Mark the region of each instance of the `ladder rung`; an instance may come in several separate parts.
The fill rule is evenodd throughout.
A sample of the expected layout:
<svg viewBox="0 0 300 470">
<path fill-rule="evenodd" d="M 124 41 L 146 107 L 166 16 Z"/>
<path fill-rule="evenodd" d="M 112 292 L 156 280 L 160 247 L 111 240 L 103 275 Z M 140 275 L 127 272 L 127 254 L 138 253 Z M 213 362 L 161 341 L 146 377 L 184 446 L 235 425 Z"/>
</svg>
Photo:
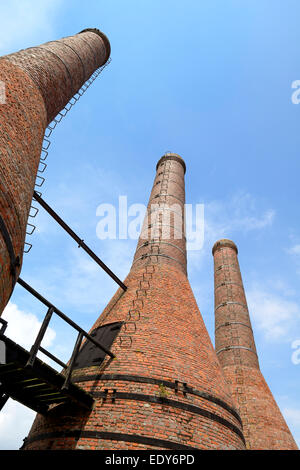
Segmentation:
<svg viewBox="0 0 300 470">
<path fill-rule="evenodd" d="M 44 388 L 35 389 L 31 390 L 33 389 L 25 389 L 25 391 L 27 391 L 31 393 L 32 391 L 33 396 L 36 397 L 41 396 L 41 391 L 42 392 L 46 392 L 53 391 L 53 388 L 51 387 L 42 387 Z M 40 395 L 36 395 L 39 393 Z"/>
<path fill-rule="evenodd" d="M 16 383 L 25 383 L 30 382 L 37 381 L 41 380 L 39 378 L 35 377 L 36 378 L 24 379 L 16 381 Z"/>
<path fill-rule="evenodd" d="M 39 400 L 42 402 L 44 402 L 48 403 L 48 402 L 60 400 L 61 402 L 65 402 L 67 399 L 67 397 L 63 396 L 62 397 L 48 398 L 47 400 L 47 398 Z"/>
<path fill-rule="evenodd" d="M 23 387 L 21 388 L 28 389 L 32 389 L 38 387 L 44 386 L 48 386 L 49 387 L 49 384 L 45 383 L 37 383 L 39 384 L 29 385 Z M 50 390 L 51 388 L 51 387 L 49 388 Z"/>
<path fill-rule="evenodd" d="M 37 357 L 33 367 L 26 367 L 30 353 L 26 351 L 8 338 L 4 337 L 7 349 L 9 353 L 8 358 L 13 357 L 14 361 L 7 364 L 0 364 L 0 382 L 2 395 L 0 395 L 0 407 L 3 406 L 7 396 L 19 402 L 35 411 L 44 415 L 48 412 L 49 406 L 64 403 L 76 402 L 80 405 L 90 409 L 94 401 L 91 396 L 77 385 L 72 384 L 67 391 L 62 390 L 65 378 L 63 374 L 58 372 L 42 361 Z"/>
<path fill-rule="evenodd" d="M 6 375 L 17 371 L 23 371 L 23 369 L 21 368 L 15 368 L 15 367 L 8 370 L 5 369 L 4 372 L 2 369 L 7 367 L 8 366 L 10 365 L 4 365 L 6 366 L 1 366 L 0 371 L 0 378 L 2 375 Z"/>
<path fill-rule="evenodd" d="M 46 393 L 41 394 L 37 395 L 35 395 L 35 398 L 50 396 L 50 397 L 56 395 L 57 395 L 61 396 L 61 392 L 59 390 L 58 392 Z"/>
</svg>

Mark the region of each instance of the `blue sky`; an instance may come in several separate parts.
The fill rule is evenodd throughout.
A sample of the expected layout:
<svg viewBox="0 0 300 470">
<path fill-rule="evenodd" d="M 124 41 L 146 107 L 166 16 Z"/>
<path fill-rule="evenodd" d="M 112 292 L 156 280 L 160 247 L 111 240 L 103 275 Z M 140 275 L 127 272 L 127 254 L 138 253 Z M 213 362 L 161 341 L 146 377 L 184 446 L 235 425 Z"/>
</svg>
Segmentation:
<svg viewBox="0 0 300 470">
<path fill-rule="evenodd" d="M 299 190 L 300 106 L 292 103 L 292 82 L 300 78 L 299 41 L 299 3 L 295 0 L 226 1 L 128 0 L 98 1 L 38 0 L 1 2 L 0 35 L 0 55 L 76 33 L 87 27 L 98 27 L 108 35 L 112 48 L 112 62 L 52 134 L 42 196 L 120 277 L 124 278 L 130 268 L 136 244 L 134 240 L 99 240 L 96 235 L 97 218 L 96 209 L 100 203 L 117 204 L 119 195 L 127 195 L 129 204 L 147 202 L 155 172 L 156 162 L 167 149 L 180 154 L 186 160 L 186 200 L 192 204 L 205 204 L 205 237 L 203 249 L 189 253 L 189 278 L 212 341 L 214 336 L 213 273 L 212 244 L 221 237 L 233 238 L 239 249 L 239 259 L 250 310 L 262 371 L 296 439 L 300 445 L 300 365 L 292 363 L 292 343 L 300 339 L 300 249 Z M 89 329 L 116 289 L 115 285 L 41 209 L 35 221 L 38 228 L 29 240 L 33 245 L 31 252 L 24 256 L 22 277 L 83 327 Z M 17 286 L 6 314 L 10 321 L 9 334 L 28 348 L 45 312 L 43 307 Z M 30 427 L 34 414 L 11 400 L 0 415 L 0 449 L 14 449 L 20 446 Z M 50 350 L 65 360 L 70 356 L 74 338 L 73 332 L 56 320 L 46 340 Z"/>
</svg>

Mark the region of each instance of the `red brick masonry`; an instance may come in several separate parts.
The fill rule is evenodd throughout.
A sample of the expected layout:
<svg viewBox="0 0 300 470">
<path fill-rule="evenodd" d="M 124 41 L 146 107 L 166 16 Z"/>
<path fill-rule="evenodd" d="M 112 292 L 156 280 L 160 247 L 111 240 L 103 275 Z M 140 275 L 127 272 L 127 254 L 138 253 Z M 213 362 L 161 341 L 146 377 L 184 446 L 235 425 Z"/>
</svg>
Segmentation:
<svg viewBox="0 0 300 470">
<path fill-rule="evenodd" d="M 243 424 L 244 435 L 246 440 L 247 449 L 263 449 L 267 450 L 286 449 L 297 449 L 297 446 L 273 397 L 260 370 L 250 318 L 237 256 L 237 247 L 232 241 L 224 239 L 216 242 L 213 248 L 215 281 L 215 346 L 218 357 L 224 371 L 226 379 L 231 388 L 233 397 L 238 407 Z"/>
<path fill-rule="evenodd" d="M 0 105 L 0 156 L 1 160 L 0 171 L 0 316 L 7 303 L 21 268 L 26 228 L 41 151 L 45 128 L 64 107 L 94 71 L 107 61 L 110 51 L 109 43 L 105 35 L 98 30 L 86 30 L 80 34 L 8 55 L 0 58 L 0 80 L 5 83 L 6 103 Z"/>
<path fill-rule="evenodd" d="M 125 321 L 124 325 L 112 348 L 117 358 L 113 360 L 106 359 L 100 367 L 94 366 L 75 371 L 75 380 L 94 395 L 96 401 L 93 411 L 87 412 L 75 407 L 67 409 L 62 405 L 56 406 L 47 417 L 37 416 L 27 440 L 26 449 L 239 449 L 245 449 L 240 418 L 236 410 L 218 360 L 198 308 L 186 275 L 186 263 L 185 240 L 176 238 L 175 230 L 171 230 L 169 239 L 163 239 L 158 229 L 158 238 L 145 245 L 145 238 L 139 240 L 132 268 L 125 282 L 128 288 L 125 293 L 119 289 L 93 327 L 117 321 Z M 185 164 L 177 154 L 169 154 L 160 159 L 147 211 L 152 212 L 151 199 L 162 205 L 167 201 L 180 203 L 177 212 L 184 202 L 184 178 Z M 159 217 L 152 222 L 160 225 L 164 223 Z M 163 212 L 169 208 L 164 206 Z"/>
</svg>

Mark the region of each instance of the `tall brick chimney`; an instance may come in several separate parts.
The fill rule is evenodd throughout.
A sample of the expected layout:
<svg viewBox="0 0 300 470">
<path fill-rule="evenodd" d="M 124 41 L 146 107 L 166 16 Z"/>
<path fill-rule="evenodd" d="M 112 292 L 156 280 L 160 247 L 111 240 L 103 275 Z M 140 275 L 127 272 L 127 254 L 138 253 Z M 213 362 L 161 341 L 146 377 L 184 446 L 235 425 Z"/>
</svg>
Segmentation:
<svg viewBox="0 0 300 470">
<path fill-rule="evenodd" d="M 111 351 L 117 356 L 113 361 L 106 357 L 99 365 L 91 349 L 85 353 L 82 347 L 73 380 L 95 397 L 95 405 L 91 412 L 58 404 L 45 416 L 38 415 L 24 445 L 25 449 L 193 449 L 245 449 L 240 418 L 233 404 L 231 394 L 198 308 L 186 275 L 186 245 L 184 235 L 184 216 L 185 190 L 184 185 L 185 163 L 178 154 L 168 153 L 159 160 L 147 212 L 131 270 L 125 281 L 127 288 L 125 292 L 119 289 L 107 306 L 90 332 L 98 338 L 102 332 L 115 330 Z M 105 333 L 101 337 L 105 343 Z"/>
<path fill-rule="evenodd" d="M 227 381 L 231 388 L 233 397 L 238 407 L 243 424 L 243 431 L 248 449 L 264 449 L 268 450 L 285 449 L 297 449 L 297 446 L 274 399 L 272 394 L 260 370 L 256 348 L 237 256 L 238 250 L 235 244 L 230 240 L 224 239 L 216 242 L 213 247 L 215 286 L 215 349 Z"/>
<path fill-rule="evenodd" d="M 109 41 L 103 33 L 96 29 L 87 29 L 76 35 L 17 52 L 0 58 L 0 81 L 4 83 L 6 99 L 0 106 L 0 154 L 1 158 L 0 175 L 0 316 L 8 301 L 21 268 L 26 228 L 42 146 L 45 128 L 66 105 L 96 69 L 105 64 L 110 54 Z"/>
</svg>

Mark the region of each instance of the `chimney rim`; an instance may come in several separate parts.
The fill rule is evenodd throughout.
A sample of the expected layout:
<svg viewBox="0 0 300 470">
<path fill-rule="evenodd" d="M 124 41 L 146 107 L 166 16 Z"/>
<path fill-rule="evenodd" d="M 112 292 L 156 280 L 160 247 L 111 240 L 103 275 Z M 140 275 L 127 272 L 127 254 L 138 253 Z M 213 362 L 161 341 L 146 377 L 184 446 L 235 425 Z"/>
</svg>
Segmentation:
<svg viewBox="0 0 300 470">
<path fill-rule="evenodd" d="M 79 32 L 79 34 L 87 32 L 92 32 L 98 35 L 103 41 L 105 45 L 106 50 L 106 54 L 105 59 L 103 65 L 106 63 L 110 56 L 111 52 L 111 47 L 110 42 L 108 38 L 102 31 L 97 28 L 87 28 Z"/>
<path fill-rule="evenodd" d="M 157 171 L 159 166 L 165 159 L 177 161 L 183 166 L 184 172 L 185 174 L 186 172 L 186 166 L 185 162 L 182 157 L 178 154 L 173 152 L 166 152 L 159 160 L 157 163 L 156 168 Z"/>
<path fill-rule="evenodd" d="M 216 241 L 212 249 L 212 253 L 214 256 L 215 251 L 221 248 L 226 247 L 234 249 L 236 252 L 237 255 L 238 253 L 238 249 L 236 245 L 232 240 L 228 239 L 221 239 L 217 241 Z"/>
</svg>

